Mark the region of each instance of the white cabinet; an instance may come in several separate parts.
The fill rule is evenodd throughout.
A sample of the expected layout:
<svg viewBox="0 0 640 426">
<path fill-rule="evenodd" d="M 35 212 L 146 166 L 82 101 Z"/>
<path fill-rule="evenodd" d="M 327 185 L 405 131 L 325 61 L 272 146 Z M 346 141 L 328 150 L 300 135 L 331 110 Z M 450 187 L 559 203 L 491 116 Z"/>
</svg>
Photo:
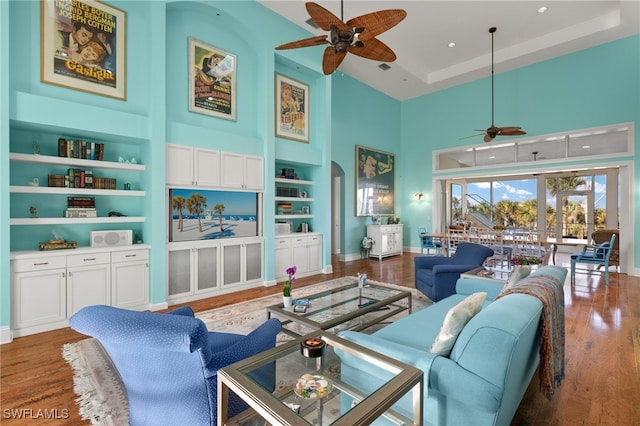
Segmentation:
<svg viewBox="0 0 640 426">
<path fill-rule="evenodd" d="M 170 244 L 168 255 L 168 300 L 175 304 L 213 295 L 220 289 L 220 276 L 219 272 L 220 254 L 220 242 L 214 242 L 198 243 L 185 242 Z"/>
<path fill-rule="evenodd" d="M 263 261 L 263 240 L 261 236 L 254 238 L 231 239 L 221 242 L 222 284 L 223 289 L 236 285 L 260 281 L 262 280 Z"/>
<path fill-rule="evenodd" d="M 264 162 L 262 157 L 251 156 L 227 152 L 222 152 L 221 155 L 222 172 L 221 177 L 221 186 L 225 188 L 246 189 L 262 190 L 264 187 Z"/>
<path fill-rule="evenodd" d="M 73 250 L 60 250 L 49 253 L 29 251 L 11 253 L 11 268 L 13 305 L 11 329 L 16 337 L 51 330 L 68 326 L 67 319 L 84 306 L 99 304 L 113 305 L 127 308 L 148 309 L 149 297 L 148 246 L 133 248 L 124 247 L 100 248 L 84 248 Z"/>
<path fill-rule="evenodd" d="M 170 186 L 196 186 L 206 188 L 242 189 L 262 191 L 264 187 L 264 161 L 262 157 L 206 149 L 181 145 L 167 144 L 166 184 Z"/>
<path fill-rule="evenodd" d="M 275 251 L 275 276 L 276 280 L 286 279 L 286 270 L 292 266 L 296 266 L 297 270 L 296 276 L 301 277 L 317 274 L 322 272 L 322 248 L 323 238 L 322 234 L 316 233 L 296 233 L 287 235 L 281 235 L 276 238 Z"/>
<path fill-rule="evenodd" d="M 12 328 L 16 336 L 20 336 L 65 327 L 67 315 L 66 310 L 66 257 L 43 257 L 36 259 L 20 259 L 12 262 L 13 315 Z"/>
<path fill-rule="evenodd" d="M 135 250 L 119 251 L 111 253 L 111 273 L 112 277 L 111 286 L 111 304 L 118 307 L 130 309 L 144 309 L 148 308 L 149 298 L 149 254 L 148 250 Z"/>
<path fill-rule="evenodd" d="M 168 185 L 191 186 L 216 187 L 220 187 L 220 151 L 181 145 L 166 144 L 167 156 L 166 181 Z"/>
<path fill-rule="evenodd" d="M 83 307 L 91 305 L 102 304 L 107 305 L 111 304 L 110 252 L 103 252 L 99 253 L 90 253 L 66 256 L 67 270 L 66 293 L 67 297 L 66 312 L 68 318 Z"/>
<path fill-rule="evenodd" d="M 383 257 L 395 255 L 403 253 L 403 224 L 394 224 L 392 225 L 367 225 L 367 236 L 373 239 L 373 245 L 369 253 L 370 257 L 377 257 L 380 259 Z"/>
</svg>

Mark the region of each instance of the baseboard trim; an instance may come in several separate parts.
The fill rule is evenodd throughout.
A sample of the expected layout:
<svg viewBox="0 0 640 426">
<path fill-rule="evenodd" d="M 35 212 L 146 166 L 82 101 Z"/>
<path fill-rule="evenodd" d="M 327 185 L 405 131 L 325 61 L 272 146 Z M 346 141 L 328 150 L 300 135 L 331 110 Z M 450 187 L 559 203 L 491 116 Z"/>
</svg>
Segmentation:
<svg viewBox="0 0 640 426">
<path fill-rule="evenodd" d="M 169 306 L 167 302 L 161 302 L 163 303 L 151 304 L 149 306 L 149 310 L 152 311 L 157 311 L 161 310 L 168 309 Z"/>
<path fill-rule="evenodd" d="M 3 326 L 5 327 L 0 327 L 0 345 L 3 344 L 11 343 L 13 340 L 13 334 L 9 326 Z"/>
</svg>

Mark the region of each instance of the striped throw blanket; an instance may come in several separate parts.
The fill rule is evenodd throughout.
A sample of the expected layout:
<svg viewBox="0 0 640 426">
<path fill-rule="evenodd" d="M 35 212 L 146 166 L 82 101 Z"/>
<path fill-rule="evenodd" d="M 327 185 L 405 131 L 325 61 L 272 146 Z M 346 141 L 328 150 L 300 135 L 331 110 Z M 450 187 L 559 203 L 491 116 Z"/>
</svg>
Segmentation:
<svg viewBox="0 0 640 426">
<path fill-rule="evenodd" d="M 538 298 L 543 304 L 540 327 L 541 333 L 540 360 L 539 373 L 541 390 L 548 399 L 552 399 L 556 389 L 564 378 L 565 356 L 565 324 L 563 284 L 555 278 L 550 276 L 537 276 L 525 278 L 504 288 L 496 299 L 508 294 L 519 293 L 527 294 Z"/>
</svg>

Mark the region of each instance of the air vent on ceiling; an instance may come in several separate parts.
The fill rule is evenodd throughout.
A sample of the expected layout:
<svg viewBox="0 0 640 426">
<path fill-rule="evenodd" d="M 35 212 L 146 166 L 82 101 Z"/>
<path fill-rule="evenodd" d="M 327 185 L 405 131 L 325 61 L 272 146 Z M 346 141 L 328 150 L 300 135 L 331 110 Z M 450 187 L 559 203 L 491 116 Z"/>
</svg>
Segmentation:
<svg viewBox="0 0 640 426">
<path fill-rule="evenodd" d="M 309 25 L 315 29 L 320 29 L 320 28 L 315 22 L 313 19 L 310 18 L 305 21 L 308 25 Z"/>
<path fill-rule="evenodd" d="M 385 71 L 391 68 L 390 66 L 385 63 L 383 63 L 378 66 L 381 70 Z"/>
</svg>

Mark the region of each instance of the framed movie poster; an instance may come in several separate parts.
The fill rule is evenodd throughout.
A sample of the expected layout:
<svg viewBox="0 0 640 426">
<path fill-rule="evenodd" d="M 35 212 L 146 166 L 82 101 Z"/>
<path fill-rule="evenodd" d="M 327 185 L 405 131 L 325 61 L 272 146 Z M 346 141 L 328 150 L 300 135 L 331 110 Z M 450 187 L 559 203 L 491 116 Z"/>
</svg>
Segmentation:
<svg viewBox="0 0 640 426">
<path fill-rule="evenodd" d="M 309 85 L 295 80 L 280 74 L 276 74 L 276 121 L 275 125 L 276 131 L 276 136 L 307 143 L 309 142 Z"/>
<path fill-rule="evenodd" d="M 394 154 L 358 145 L 356 145 L 356 216 L 387 215 L 395 215 L 395 156 Z"/>
<path fill-rule="evenodd" d="M 236 56 L 193 38 L 189 38 L 189 111 L 195 112 L 229 120 L 236 120 Z"/>
<path fill-rule="evenodd" d="M 95 0 L 41 0 L 41 82 L 97 94 L 122 100 L 126 100 L 126 12 Z"/>
</svg>

